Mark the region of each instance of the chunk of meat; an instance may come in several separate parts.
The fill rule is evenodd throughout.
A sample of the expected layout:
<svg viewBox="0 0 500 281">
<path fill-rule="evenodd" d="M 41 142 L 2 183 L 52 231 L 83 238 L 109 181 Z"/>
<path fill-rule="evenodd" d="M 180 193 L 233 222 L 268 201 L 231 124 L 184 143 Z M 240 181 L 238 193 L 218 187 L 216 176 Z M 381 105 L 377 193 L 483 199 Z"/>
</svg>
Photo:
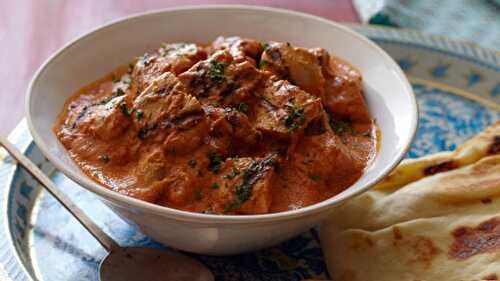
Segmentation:
<svg viewBox="0 0 500 281">
<path fill-rule="evenodd" d="M 236 155 L 244 155 L 255 146 L 262 137 L 261 133 L 254 128 L 246 115 L 232 108 L 224 108 L 209 106 L 204 106 L 204 110 L 208 117 L 210 125 L 210 134 L 212 137 L 212 147 L 219 151 L 224 151 L 224 154 L 229 153 L 228 149 L 231 149 L 231 154 Z"/>
<path fill-rule="evenodd" d="M 177 165 L 172 165 L 171 170 L 169 174 L 161 183 L 164 187 L 164 192 L 163 197 L 160 202 L 164 205 L 176 208 L 182 207 L 186 205 L 186 202 L 194 201 L 196 196 L 194 192 L 197 187 L 197 175 L 195 170 L 186 168 L 185 166 Z"/>
<path fill-rule="evenodd" d="M 81 133 L 88 135 L 95 136 L 102 140 L 108 141 L 118 137 L 124 133 L 131 123 L 131 120 L 127 110 L 126 96 L 119 96 L 114 98 L 113 98 L 105 103 L 101 103 L 86 105 L 79 108 L 78 114 L 74 114 L 75 117 L 73 121 L 75 125 Z"/>
<path fill-rule="evenodd" d="M 226 160 L 220 172 L 220 176 L 214 179 L 219 187 L 213 192 L 212 197 L 214 203 L 211 207 L 214 213 L 253 214 L 260 214 L 268 212 L 271 204 L 271 190 L 274 178 L 274 167 L 280 162 L 276 155 L 272 154 L 263 158 L 232 158 Z"/>
<path fill-rule="evenodd" d="M 366 159 L 362 160 L 358 159 L 352 155 L 350 150 L 347 146 L 343 144 L 341 138 L 333 133 L 328 127 L 325 127 L 325 133 L 305 136 L 299 141 L 293 150 L 288 153 L 289 157 L 287 162 L 284 165 L 273 194 L 273 205 L 270 212 L 286 209 L 296 209 L 311 205 L 331 197 L 343 191 L 344 187 L 352 185 L 361 175 L 366 163 Z"/>
<path fill-rule="evenodd" d="M 233 59 L 230 53 L 226 50 L 222 50 L 214 53 L 209 59 L 199 62 L 187 71 L 178 76 L 189 92 L 205 103 L 210 103 L 215 105 L 232 106 L 238 106 L 240 103 L 248 101 L 252 96 L 252 92 L 260 80 L 261 74 L 252 64 L 247 61 L 236 63 Z"/>
<path fill-rule="evenodd" d="M 258 93 L 260 99 L 255 108 L 255 127 L 265 134 L 281 139 L 289 138 L 292 133 L 298 131 L 295 129 L 303 129 L 313 120 L 317 118 L 323 110 L 320 99 L 305 92 L 285 80 L 279 80 L 275 81 L 269 80 L 263 90 Z"/>
<path fill-rule="evenodd" d="M 312 49 L 296 48 L 287 43 L 277 43 L 271 42 L 262 54 L 261 63 L 263 69 L 271 72 L 284 79 L 289 79 L 293 84 L 314 95 L 322 98 L 324 107 L 337 118 L 355 121 L 366 122 L 370 121 L 369 115 L 364 98 L 362 94 L 362 82 L 361 75 L 358 70 L 348 63 L 336 57 L 332 56 L 325 50 L 321 48 Z"/>
<path fill-rule="evenodd" d="M 244 150 L 250 146 L 255 145 L 258 141 L 262 139 L 261 133 L 255 129 L 251 123 L 246 115 L 234 109 L 230 108 L 226 108 L 224 112 L 225 119 L 230 125 L 232 130 L 231 134 L 233 138 L 232 146 L 236 149 L 235 153 L 238 154 L 238 150 Z M 244 144 L 247 147 L 239 147 Z"/>
<path fill-rule="evenodd" d="M 138 162 L 137 167 L 135 172 L 137 176 L 137 185 L 139 186 L 146 187 L 154 183 L 163 179 L 167 175 L 168 169 L 168 164 L 162 148 L 160 147 L 156 147 L 151 149 L 151 151 L 143 151 Z"/>
<path fill-rule="evenodd" d="M 209 129 L 209 125 L 206 118 L 204 117 L 199 119 L 187 128 L 178 129 L 173 131 L 168 135 L 163 143 L 163 145 L 166 151 L 174 155 L 189 155 L 192 151 L 196 149 L 205 143 L 208 135 Z"/>
<path fill-rule="evenodd" d="M 300 167 L 303 173 L 310 177 L 316 177 L 315 181 L 323 181 L 327 187 L 333 185 L 338 186 L 339 183 L 345 183 L 341 186 L 349 186 L 358 179 L 366 163 L 366 159 L 360 159 L 354 155 L 342 141 L 341 137 L 337 136 L 328 128 L 327 131 L 323 134 L 304 137 L 296 147 L 294 155 L 293 165 Z M 335 173 L 331 173 L 334 169 Z"/>
<path fill-rule="evenodd" d="M 162 74 L 168 71 L 176 75 L 180 74 L 188 69 L 197 62 L 206 58 L 206 53 L 203 48 L 196 45 L 197 44 L 175 43 L 173 44 L 163 44 L 161 48 L 156 52 L 152 54 L 145 53 L 145 55 L 138 59 L 134 66 L 132 74 L 132 78 L 137 85 L 139 92 L 143 91 L 150 83 L 156 79 Z"/>
<path fill-rule="evenodd" d="M 204 112 L 198 100 L 192 96 L 185 93 L 184 87 L 172 73 L 166 72 L 159 77 L 135 99 L 133 106 L 133 111 L 135 116 L 134 121 L 138 131 L 139 138 L 144 139 L 160 130 L 166 130 L 165 132 L 176 130 L 184 131 L 196 126 L 204 117 Z"/>
<path fill-rule="evenodd" d="M 261 43 L 257 41 L 252 39 L 248 39 L 235 36 L 233 37 L 224 37 L 220 36 L 212 44 L 210 49 L 212 53 L 218 50 L 228 50 L 233 57 L 235 62 L 249 61 L 255 66 L 259 55 L 262 53 L 262 47 Z"/>
<path fill-rule="evenodd" d="M 325 80 L 323 76 L 321 65 L 320 65 L 316 56 L 307 49 L 294 47 L 287 43 L 270 42 L 264 51 L 261 58 L 261 63 L 263 70 L 272 72 L 282 79 L 289 80 L 294 84 L 309 93 L 321 98 L 324 94 Z"/>
<path fill-rule="evenodd" d="M 347 62 L 337 57 L 329 55 L 324 49 L 318 48 L 310 51 L 315 54 L 322 66 L 323 74 L 326 80 L 325 89 L 325 95 L 323 99 L 323 103 L 326 109 L 330 112 L 337 118 L 349 120 L 356 122 L 370 122 L 370 116 L 362 92 L 362 80 L 361 73 L 355 68 Z"/>
</svg>

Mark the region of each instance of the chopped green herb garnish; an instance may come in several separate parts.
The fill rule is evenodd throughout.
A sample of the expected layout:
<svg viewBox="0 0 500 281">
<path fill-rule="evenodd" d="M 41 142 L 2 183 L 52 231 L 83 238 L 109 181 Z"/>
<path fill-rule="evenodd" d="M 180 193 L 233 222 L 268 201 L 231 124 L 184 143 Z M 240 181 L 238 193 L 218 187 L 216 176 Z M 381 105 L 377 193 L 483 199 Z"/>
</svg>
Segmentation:
<svg viewBox="0 0 500 281">
<path fill-rule="evenodd" d="M 239 103 L 238 107 L 238 111 L 245 113 L 247 112 L 249 107 L 247 106 L 249 105 L 243 102 L 242 102 L 240 103 Z"/>
<path fill-rule="evenodd" d="M 128 72 L 127 70 L 128 74 L 132 74 L 134 68 L 134 64 L 130 63 L 128 65 Z"/>
<path fill-rule="evenodd" d="M 261 59 L 259 63 L 259 69 L 263 69 L 269 62 L 267 60 L 263 59 Z"/>
<path fill-rule="evenodd" d="M 202 199 L 203 195 L 201 191 L 202 190 L 196 189 L 198 190 L 195 190 L 193 194 L 195 199 L 196 200 L 198 201 Z"/>
<path fill-rule="evenodd" d="M 319 129 L 318 129 L 321 134 L 325 133 L 326 131 L 326 129 L 322 126 L 320 126 Z"/>
<path fill-rule="evenodd" d="M 294 107 L 290 113 L 288 115 L 285 120 L 285 125 L 290 129 L 295 129 L 301 126 L 305 121 L 304 112 L 304 108 L 300 107 Z"/>
<path fill-rule="evenodd" d="M 246 201 L 251 197 L 252 193 L 252 185 L 251 185 L 247 183 L 243 183 L 239 185 L 238 185 L 235 187 L 238 200 L 242 203 Z"/>
<path fill-rule="evenodd" d="M 241 204 L 242 204 L 251 198 L 253 189 L 253 185 L 262 177 L 264 171 L 268 169 L 267 167 L 274 165 L 276 163 L 272 158 L 268 157 L 266 159 L 254 161 L 250 166 L 250 167 L 242 172 L 241 175 L 242 182 L 235 186 L 235 192 L 236 198 L 230 202 L 226 202 L 225 207 L 225 212 L 240 208 Z"/>
<path fill-rule="evenodd" d="M 310 175 L 309 178 L 314 181 L 319 181 L 321 179 L 320 175 L 314 174 L 312 175 Z"/>
<path fill-rule="evenodd" d="M 198 162 L 194 159 L 192 159 L 188 161 L 187 164 L 191 167 L 193 168 L 196 167 L 197 163 Z"/>
<path fill-rule="evenodd" d="M 125 95 L 125 93 L 121 88 L 117 88 L 115 92 L 113 94 L 114 97 L 112 98 L 120 96 Z"/>
<path fill-rule="evenodd" d="M 238 175 L 241 173 L 235 168 L 233 168 L 229 174 L 224 177 L 228 179 L 233 179 Z"/>
<path fill-rule="evenodd" d="M 208 156 L 210 162 L 209 163 L 209 170 L 216 174 L 217 173 L 219 172 L 223 161 L 222 156 L 217 153 L 213 152 L 215 153 L 210 153 Z"/>
<path fill-rule="evenodd" d="M 238 201 L 234 201 L 230 202 L 226 202 L 224 205 L 224 212 L 229 212 L 233 210 L 238 209 L 241 207 L 241 203 Z"/>
<path fill-rule="evenodd" d="M 218 189 L 219 188 L 219 184 L 215 182 L 209 187 L 212 189 Z"/>
<path fill-rule="evenodd" d="M 137 120 L 141 120 L 144 114 L 144 111 L 142 109 L 138 109 L 136 112 L 136 118 Z"/>
<path fill-rule="evenodd" d="M 263 50 L 264 52 L 269 46 L 269 44 L 267 42 L 261 43 L 263 42 L 260 43 Z"/>
<path fill-rule="evenodd" d="M 210 64 L 208 71 L 208 76 L 211 80 L 216 82 L 219 83 L 223 82 L 225 79 L 224 72 L 227 65 L 226 63 L 222 62 L 212 61 Z"/>
<path fill-rule="evenodd" d="M 133 111 L 133 108 L 128 108 L 127 104 L 124 102 L 125 103 L 121 103 L 120 106 L 121 109 L 123 114 L 127 116 L 130 116 Z"/>
<path fill-rule="evenodd" d="M 336 120 L 332 118 L 330 118 L 329 122 L 330 126 L 335 134 L 342 136 L 344 133 L 349 132 L 352 134 L 353 132 L 350 122 L 340 120 Z"/>
</svg>

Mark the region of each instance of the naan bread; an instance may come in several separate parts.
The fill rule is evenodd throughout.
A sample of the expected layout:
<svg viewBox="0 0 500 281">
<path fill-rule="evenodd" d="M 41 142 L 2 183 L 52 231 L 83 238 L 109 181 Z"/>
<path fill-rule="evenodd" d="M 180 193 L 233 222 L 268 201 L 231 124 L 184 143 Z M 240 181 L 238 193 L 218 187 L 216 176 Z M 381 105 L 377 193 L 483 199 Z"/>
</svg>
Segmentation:
<svg viewBox="0 0 500 281">
<path fill-rule="evenodd" d="M 443 281 L 500 280 L 500 131 L 500 123 L 497 124 L 465 143 L 454 152 L 440 154 L 415 160 L 405 160 L 393 173 L 393 177 L 385 180 L 374 189 L 355 198 L 333 211 L 332 216 L 320 227 L 320 236 L 328 268 L 334 281 L 413 281 L 436 280 Z M 444 162 L 454 163 L 453 165 L 428 176 L 423 171 L 430 166 Z"/>
<path fill-rule="evenodd" d="M 467 141 L 452 152 L 442 152 L 416 159 L 409 159 L 404 161 L 379 184 L 374 188 L 381 189 L 394 189 L 424 177 L 441 172 L 465 166 L 475 162 L 487 155 L 500 153 L 500 121 L 497 121 L 495 124 L 471 139 Z"/>
</svg>

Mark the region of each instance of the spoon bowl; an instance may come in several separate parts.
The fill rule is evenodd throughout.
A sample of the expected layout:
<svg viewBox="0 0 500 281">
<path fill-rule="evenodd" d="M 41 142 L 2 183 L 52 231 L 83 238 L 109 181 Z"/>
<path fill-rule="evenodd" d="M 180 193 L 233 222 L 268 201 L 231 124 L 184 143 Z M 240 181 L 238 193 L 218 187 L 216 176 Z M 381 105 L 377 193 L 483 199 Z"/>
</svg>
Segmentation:
<svg viewBox="0 0 500 281">
<path fill-rule="evenodd" d="M 193 259 L 186 256 L 159 249 L 136 247 L 127 247 L 112 251 L 105 257 L 100 264 L 100 281 L 134 281 L 138 280 L 159 281 L 169 280 L 184 281 L 214 281 L 214 276 L 205 266 Z"/>
</svg>

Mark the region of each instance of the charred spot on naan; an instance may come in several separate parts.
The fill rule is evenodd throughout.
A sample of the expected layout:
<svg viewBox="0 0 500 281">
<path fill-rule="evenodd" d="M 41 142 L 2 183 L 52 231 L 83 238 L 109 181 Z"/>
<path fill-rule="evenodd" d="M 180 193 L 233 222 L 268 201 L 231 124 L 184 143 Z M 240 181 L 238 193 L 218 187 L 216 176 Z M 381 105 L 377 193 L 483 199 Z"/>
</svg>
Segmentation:
<svg viewBox="0 0 500 281">
<path fill-rule="evenodd" d="M 447 161 L 428 166 L 423 169 L 424 175 L 429 176 L 427 175 L 432 175 L 434 174 L 452 170 L 458 168 L 458 164 L 453 161 Z"/>
<path fill-rule="evenodd" d="M 449 250 L 448 255 L 449 258 L 457 260 L 464 260 L 476 255 L 491 252 L 495 252 L 500 250 L 500 217 L 495 217 L 481 223 L 475 227 L 465 226 L 457 228 L 451 233 L 454 238 L 454 240 Z"/>
<path fill-rule="evenodd" d="M 500 135 L 497 135 L 493 137 L 493 141 L 488 150 L 488 154 L 496 154 L 500 153 Z"/>
<path fill-rule="evenodd" d="M 409 234 L 404 236 L 403 235 L 399 227 L 393 225 L 392 230 L 392 246 L 396 248 L 403 249 L 409 253 L 411 253 L 410 263 L 417 263 L 426 269 L 430 267 L 434 259 L 441 251 L 437 247 L 434 242 L 431 238 L 426 236 L 420 235 L 413 236 Z"/>
</svg>

